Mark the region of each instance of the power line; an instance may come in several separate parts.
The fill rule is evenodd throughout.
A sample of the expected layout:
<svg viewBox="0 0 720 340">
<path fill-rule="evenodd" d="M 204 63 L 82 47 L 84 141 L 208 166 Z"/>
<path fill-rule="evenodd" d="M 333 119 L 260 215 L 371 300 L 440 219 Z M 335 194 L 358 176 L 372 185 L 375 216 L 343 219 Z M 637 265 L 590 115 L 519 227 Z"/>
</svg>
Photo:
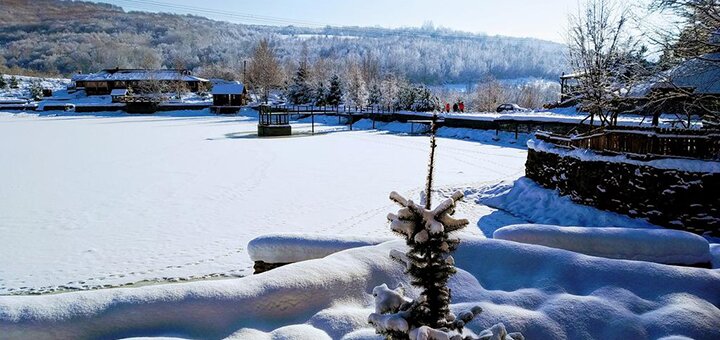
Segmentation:
<svg viewBox="0 0 720 340">
<path fill-rule="evenodd" d="M 197 13 L 206 14 L 261 23 L 267 24 L 282 25 L 315 26 L 333 26 L 328 23 L 322 23 L 314 21 L 284 18 L 271 16 L 258 15 L 244 12 L 220 10 L 204 7 L 175 4 L 149 0 L 145 1 L 135 0 L 114 0 L 114 2 L 120 2 L 125 3 L 136 9 L 147 10 L 167 9 L 172 12 L 181 11 L 186 11 L 192 13 Z"/>
<path fill-rule="evenodd" d="M 147 11 L 166 10 L 174 13 L 178 11 L 188 12 L 194 14 L 200 14 L 211 15 L 241 20 L 249 21 L 261 24 L 286 26 L 315 27 L 322 27 L 333 26 L 351 34 L 353 33 L 367 36 L 368 30 L 374 30 L 374 28 L 350 27 L 333 24 L 307 20 L 291 19 L 271 16 L 257 15 L 245 12 L 220 10 L 204 7 L 169 3 L 152 0 L 109 0 L 115 2 L 122 2 L 137 10 Z M 395 37 L 420 38 L 439 38 L 462 39 L 490 38 L 493 36 L 471 33 L 463 34 L 459 32 L 410 32 L 403 28 L 391 29 Z M 519 39 L 531 39 L 535 40 L 535 38 L 516 38 Z"/>
</svg>

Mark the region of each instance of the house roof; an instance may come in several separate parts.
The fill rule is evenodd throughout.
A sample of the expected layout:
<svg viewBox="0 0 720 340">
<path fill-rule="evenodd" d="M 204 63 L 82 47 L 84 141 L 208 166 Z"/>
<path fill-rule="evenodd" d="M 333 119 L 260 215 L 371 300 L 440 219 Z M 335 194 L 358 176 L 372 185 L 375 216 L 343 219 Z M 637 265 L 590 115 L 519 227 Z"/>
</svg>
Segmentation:
<svg viewBox="0 0 720 340">
<path fill-rule="evenodd" d="M 706 94 L 720 94 L 720 53 L 712 53 L 688 60 L 667 71 L 653 77 L 648 82 L 638 85 L 630 94 L 640 96 L 647 95 L 652 89 L 668 89 L 676 87 L 694 89 L 693 93 Z"/>
<path fill-rule="evenodd" d="M 682 87 L 695 88 L 695 93 L 710 94 L 720 94 L 720 53 L 713 53 L 689 60 L 679 65 L 667 72 L 666 79 L 656 84 L 655 88 L 669 87 L 673 86 Z"/>
<path fill-rule="evenodd" d="M 217 84 L 213 85 L 212 92 L 213 95 L 223 95 L 236 94 L 240 94 L 244 93 L 244 85 L 240 83 L 230 83 L 228 84 Z"/>
<path fill-rule="evenodd" d="M 131 81 L 154 80 L 159 80 L 170 81 L 174 80 L 187 81 L 200 81 L 205 82 L 208 80 L 191 75 L 187 70 L 160 70 L 138 69 L 108 69 L 96 73 L 86 74 L 77 74 L 72 77 L 72 81 Z"/>
</svg>

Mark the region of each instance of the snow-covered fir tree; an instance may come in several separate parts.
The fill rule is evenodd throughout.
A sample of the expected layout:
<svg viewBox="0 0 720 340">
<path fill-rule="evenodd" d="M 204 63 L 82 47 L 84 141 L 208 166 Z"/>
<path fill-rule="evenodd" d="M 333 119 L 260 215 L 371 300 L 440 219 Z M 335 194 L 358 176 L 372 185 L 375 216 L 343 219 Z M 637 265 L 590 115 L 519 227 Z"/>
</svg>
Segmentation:
<svg viewBox="0 0 720 340">
<path fill-rule="evenodd" d="M 413 106 L 413 110 L 421 112 L 427 112 L 434 111 L 439 109 L 439 101 L 437 97 L 433 95 L 431 91 L 426 87 L 421 85 L 415 89 L 415 96 L 416 100 Z"/>
<path fill-rule="evenodd" d="M 17 79 L 15 75 L 11 76 L 9 83 L 9 87 L 15 89 L 19 87 L 19 84 Z"/>
<path fill-rule="evenodd" d="M 382 95 L 379 84 L 374 82 L 370 88 L 370 89 L 368 97 L 368 105 L 375 105 L 380 104 L 380 103 L 382 99 Z"/>
<path fill-rule="evenodd" d="M 289 100 L 294 104 L 305 104 L 313 101 L 313 91 L 308 79 L 308 68 L 306 62 L 301 62 L 291 82 L 288 87 L 287 94 Z"/>
<path fill-rule="evenodd" d="M 3 89 L 7 87 L 7 83 L 3 74 L 1 72 L 0 75 L 0 89 Z"/>
<path fill-rule="evenodd" d="M 331 77 L 330 84 L 329 92 L 327 96 L 327 105 L 335 106 L 339 105 L 342 99 L 343 95 L 343 91 L 341 83 L 339 76 L 335 74 Z"/>
<path fill-rule="evenodd" d="M 328 97 L 329 91 L 327 87 L 325 86 L 324 82 L 320 81 L 314 90 L 314 105 L 320 106 L 324 106 L 327 105 L 328 101 Z"/>
<path fill-rule="evenodd" d="M 30 86 L 29 89 L 31 98 L 35 99 L 33 100 L 38 100 L 42 99 L 43 95 L 43 90 L 41 85 L 39 81 L 33 81 Z"/>
<path fill-rule="evenodd" d="M 405 198 L 396 192 L 390 193 L 390 199 L 400 205 L 401 209 L 395 214 L 388 214 L 391 230 L 405 238 L 409 249 L 405 254 L 395 250 L 389 255 L 405 264 L 407 274 L 411 276 L 411 284 L 421 289 L 420 297 L 412 300 L 404 296 L 404 288 L 400 287 L 392 290 L 385 284 L 374 288 L 375 312 L 370 315 L 368 320 L 375 328 L 378 333 L 383 335 L 388 339 L 435 340 L 487 339 L 512 340 L 524 339 L 520 333 L 508 334 L 502 324 L 495 325 L 492 329 L 484 331 L 476 338 L 464 336 L 463 327 L 483 311 L 478 305 L 455 316 L 450 310 L 451 292 L 447 284 L 450 277 L 456 272 L 454 259 L 451 254 L 461 241 L 452 234 L 470 224 L 468 220 L 454 218 L 456 204 L 463 196 L 462 192 L 455 193 L 435 207 L 431 209 L 431 197 L 436 143 L 435 134 L 437 114 L 434 114 L 431 129 L 430 157 L 425 189 L 425 204 L 421 205 Z"/>
</svg>

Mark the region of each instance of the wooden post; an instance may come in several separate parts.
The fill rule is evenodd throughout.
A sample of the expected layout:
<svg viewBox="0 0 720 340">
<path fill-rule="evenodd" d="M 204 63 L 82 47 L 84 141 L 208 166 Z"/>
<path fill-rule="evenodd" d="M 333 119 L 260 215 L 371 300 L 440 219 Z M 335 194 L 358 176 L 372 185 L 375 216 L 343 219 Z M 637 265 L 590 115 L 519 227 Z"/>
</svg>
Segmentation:
<svg viewBox="0 0 720 340">
<path fill-rule="evenodd" d="M 374 110 L 374 106 L 371 111 L 372 119 L 372 129 L 375 129 L 375 122 L 376 118 L 375 115 L 376 115 Z"/>
<path fill-rule="evenodd" d="M 314 136 L 314 112 L 311 112 L 311 132 Z"/>
</svg>

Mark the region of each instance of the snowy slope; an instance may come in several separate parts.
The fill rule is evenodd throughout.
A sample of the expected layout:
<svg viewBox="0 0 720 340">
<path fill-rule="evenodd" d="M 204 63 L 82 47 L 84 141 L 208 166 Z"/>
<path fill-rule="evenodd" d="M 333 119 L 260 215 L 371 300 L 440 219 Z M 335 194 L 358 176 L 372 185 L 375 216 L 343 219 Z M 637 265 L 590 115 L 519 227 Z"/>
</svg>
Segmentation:
<svg viewBox="0 0 720 340">
<path fill-rule="evenodd" d="M 416 198 L 424 184 L 429 142 L 427 136 L 405 136 L 376 131 L 325 133 L 310 137 L 308 124 L 294 124 L 295 138 L 255 139 L 257 120 L 247 116 L 219 117 L 208 113 L 175 111 L 151 116 L 131 116 L 119 113 L 103 113 L 97 116 L 68 113 L 0 114 L 0 159 L 6 160 L 0 171 L 0 294 L 41 292 L 166 281 L 248 275 L 251 263 L 245 247 L 253 237 L 273 232 L 310 232 L 343 235 L 369 234 L 388 235 L 385 216 L 393 205 L 386 197 L 391 189 Z M 509 149 L 490 142 L 483 144 L 440 137 L 437 152 L 437 188 L 464 187 L 515 179 L 524 172 L 526 153 L 521 142 Z M 341 129 L 333 126 L 317 127 L 321 131 Z M 476 215 L 491 213 L 487 208 Z"/>
<path fill-rule="evenodd" d="M 268 339 L 271 332 L 279 338 L 310 339 L 377 339 L 368 328 L 367 317 L 372 311 L 370 291 L 376 286 L 386 282 L 391 288 L 404 281 L 403 266 L 389 258 L 389 250 L 405 247 L 399 240 L 375 246 L 351 249 L 320 259 L 289 265 L 258 275 L 239 279 L 93 291 L 41 296 L 0 296 L 0 326 L 7 338 L 112 338 L 136 336 L 169 336 L 185 338 L 220 338 L 232 335 L 239 339 Z M 460 270 L 451 280 L 455 313 L 479 304 L 485 311 L 468 326 L 469 331 L 476 332 L 498 322 L 506 323 L 510 331 L 520 331 L 529 339 L 657 339 L 665 336 L 678 335 L 698 339 L 720 338 L 720 308 L 720 273 L 712 270 L 598 258 L 546 247 L 465 236 L 455 255 L 456 263 Z"/>
</svg>

